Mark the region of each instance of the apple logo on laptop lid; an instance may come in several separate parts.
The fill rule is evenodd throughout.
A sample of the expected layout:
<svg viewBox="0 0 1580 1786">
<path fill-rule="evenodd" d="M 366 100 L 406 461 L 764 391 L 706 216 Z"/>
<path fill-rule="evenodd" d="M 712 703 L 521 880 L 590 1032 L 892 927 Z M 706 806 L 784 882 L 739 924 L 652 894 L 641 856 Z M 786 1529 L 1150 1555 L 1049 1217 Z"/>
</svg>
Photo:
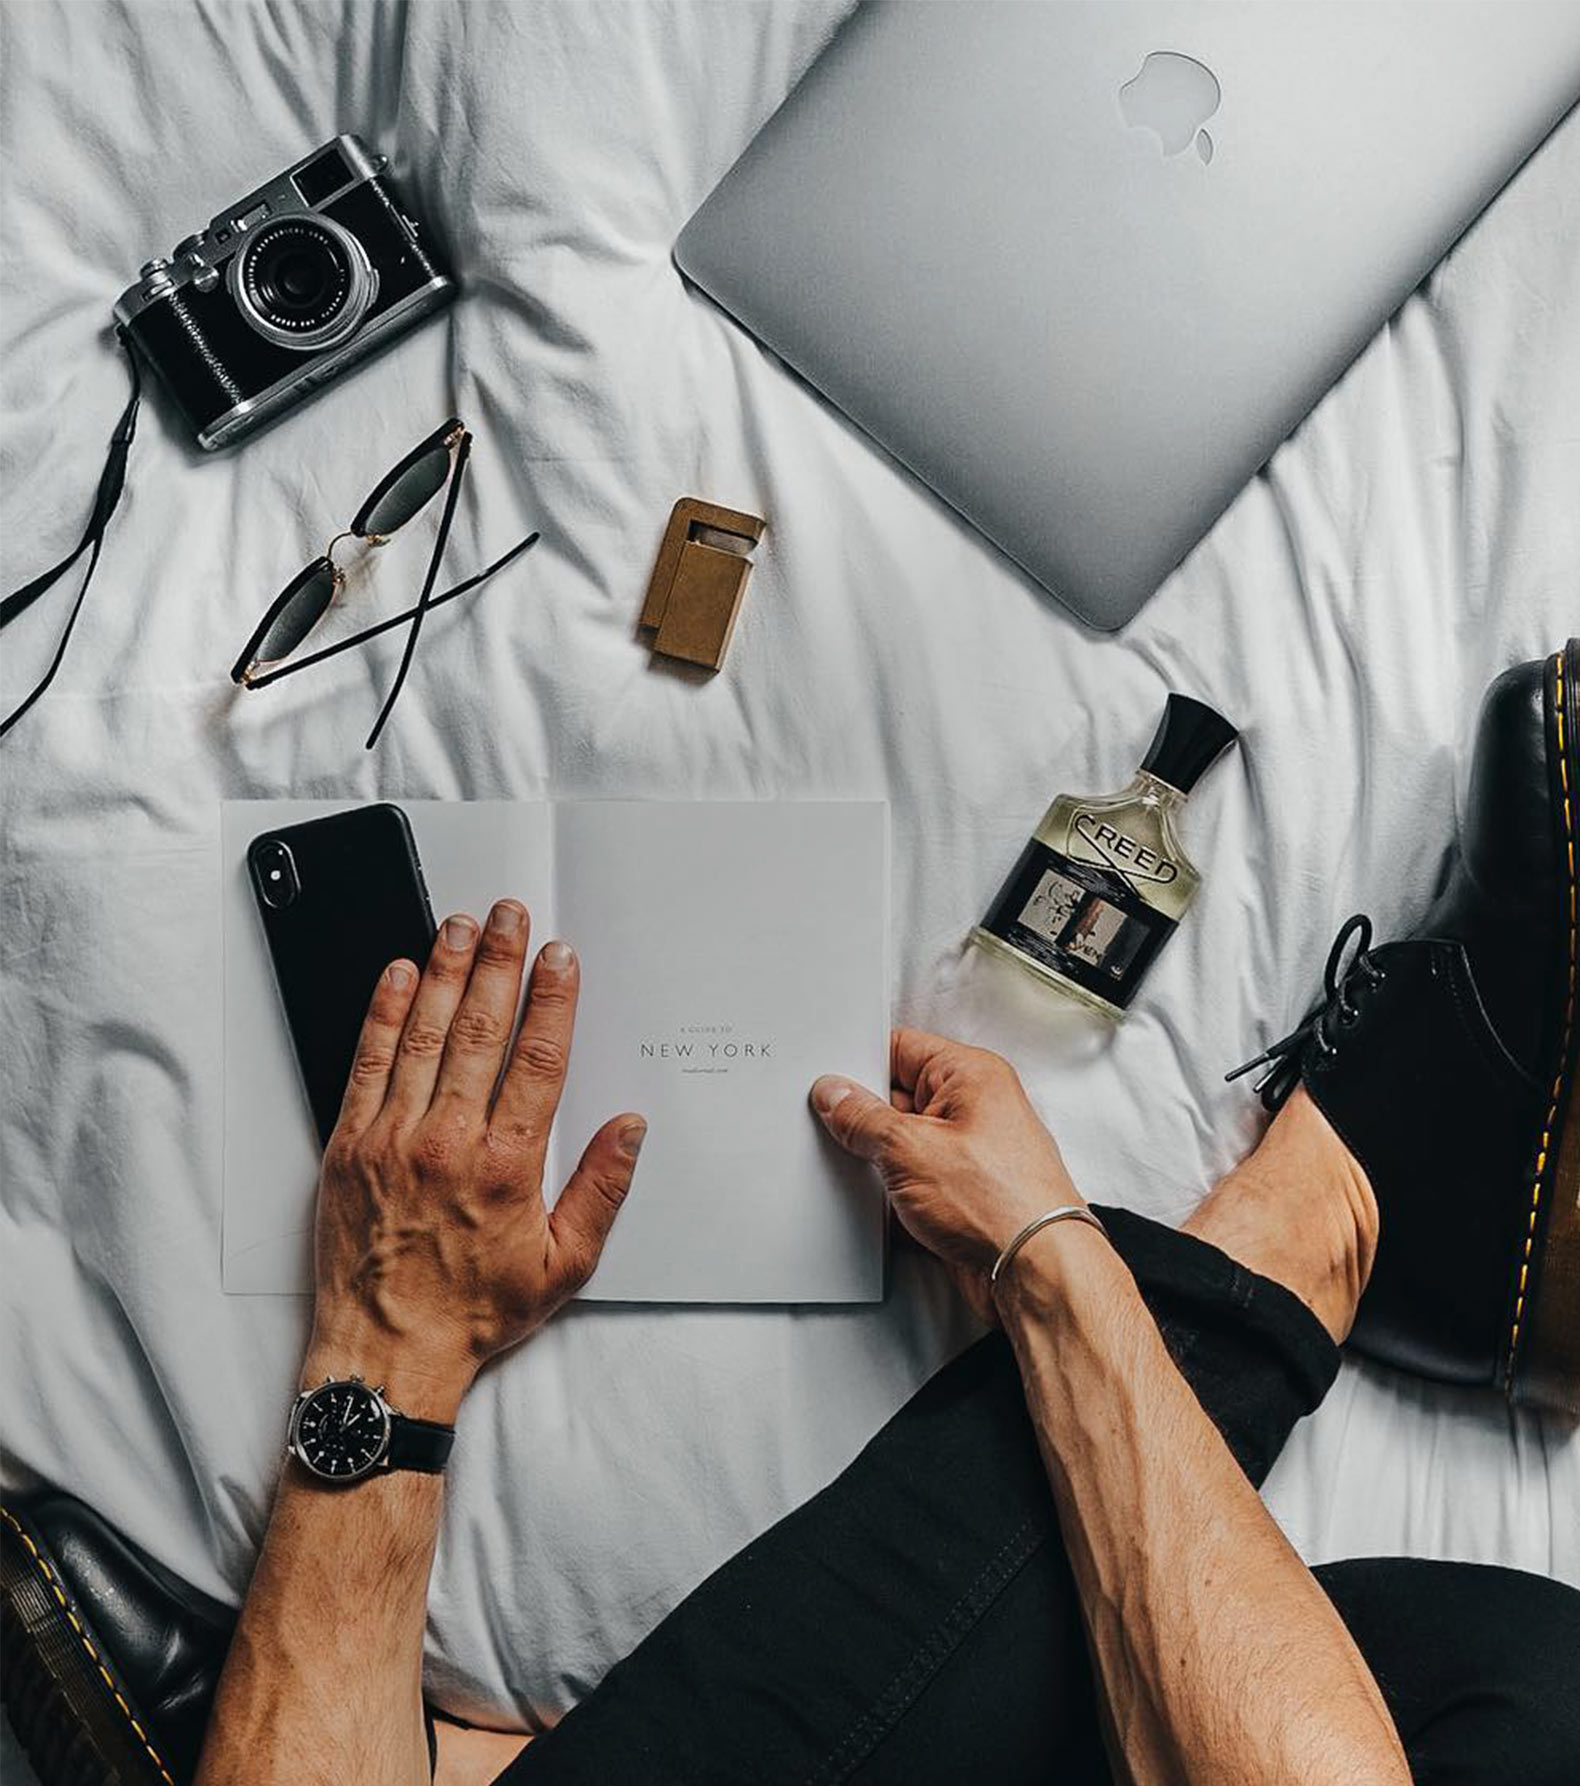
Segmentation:
<svg viewBox="0 0 1580 1786">
<path fill-rule="evenodd" d="M 1172 51 L 1155 51 L 1146 55 L 1139 73 L 1119 88 L 1119 106 L 1128 126 L 1149 129 L 1160 138 L 1164 155 L 1171 157 L 1183 152 L 1193 142 L 1203 164 L 1211 162 L 1214 150 L 1212 139 L 1203 126 L 1219 107 L 1222 88 L 1212 71 L 1194 58 Z"/>
</svg>

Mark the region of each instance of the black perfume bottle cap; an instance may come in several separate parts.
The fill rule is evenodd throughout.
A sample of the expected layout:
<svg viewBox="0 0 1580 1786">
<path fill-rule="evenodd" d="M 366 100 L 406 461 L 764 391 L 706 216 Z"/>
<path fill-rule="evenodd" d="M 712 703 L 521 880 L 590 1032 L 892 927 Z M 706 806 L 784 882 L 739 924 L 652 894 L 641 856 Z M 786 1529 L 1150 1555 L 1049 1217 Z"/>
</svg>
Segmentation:
<svg viewBox="0 0 1580 1786">
<path fill-rule="evenodd" d="M 1237 729 L 1214 709 L 1191 697 L 1170 693 L 1165 710 L 1141 769 L 1188 795 L 1202 774 L 1239 736 Z"/>
</svg>

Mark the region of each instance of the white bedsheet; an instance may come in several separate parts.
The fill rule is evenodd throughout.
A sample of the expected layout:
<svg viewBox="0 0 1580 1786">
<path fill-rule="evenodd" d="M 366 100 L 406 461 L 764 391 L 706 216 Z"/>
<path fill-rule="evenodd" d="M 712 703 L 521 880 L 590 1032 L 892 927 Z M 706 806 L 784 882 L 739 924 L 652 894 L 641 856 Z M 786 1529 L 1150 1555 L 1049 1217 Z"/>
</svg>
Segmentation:
<svg viewBox="0 0 1580 1786">
<path fill-rule="evenodd" d="M 220 1295 L 218 803 L 223 797 L 886 796 L 894 803 L 896 1015 L 1001 1048 L 1017 1062 L 1089 1194 L 1175 1220 L 1258 1132 L 1257 1108 L 1221 1074 L 1305 1009 L 1336 924 L 1362 907 L 1392 934 L 1422 907 L 1453 835 L 1476 699 L 1491 674 L 1580 624 L 1580 119 L 1567 123 L 1122 638 L 1089 635 L 678 278 L 668 248 L 680 226 L 827 38 L 847 4 L 264 4 L 12 0 L 4 14 L 3 543 L 8 588 L 74 542 L 124 389 L 107 311 L 139 264 L 340 127 L 385 146 L 450 245 L 469 290 L 457 310 L 261 439 L 216 460 L 187 447 L 157 400 L 145 408 L 126 499 L 59 686 L 2 748 L 5 1474 L 72 1488 L 200 1586 L 237 1598 L 262 1528 L 305 1326 L 303 1303 Z M 824 1482 L 970 1331 L 927 1264 L 902 1255 L 886 1306 L 839 1314 L 573 1311 L 487 1378 L 465 1408 L 431 1607 L 431 1681 L 455 1709 L 539 1721 L 567 1706 L 718 1561 Z M 1245 730 L 1188 815 L 1206 889 L 1122 1032 L 1110 1036 L 960 946 L 1052 791 L 1111 788 L 1131 773 L 1170 687 L 1214 701 Z M 1571 1430 L 1352 1366 L 1277 1466 L 1268 1499 L 1309 1558 L 1388 1551 L 1509 1561 L 1580 1583 L 1580 1446 Z M 449 561 L 459 576 L 535 525 L 545 543 L 476 599 L 433 620 L 383 747 L 360 748 L 397 645 L 238 698 L 224 673 L 268 597 L 345 521 L 376 474 L 454 409 L 479 436 Z M 709 682 L 650 666 L 631 629 L 669 504 L 690 492 L 767 515 L 771 527 L 724 673 Z M 66 603 L 59 593 L 5 637 L 7 708 L 49 654 Z M 414 592 L 425 545 L 399 542 L 352 601 L 385 612 Z"/>
</svg>

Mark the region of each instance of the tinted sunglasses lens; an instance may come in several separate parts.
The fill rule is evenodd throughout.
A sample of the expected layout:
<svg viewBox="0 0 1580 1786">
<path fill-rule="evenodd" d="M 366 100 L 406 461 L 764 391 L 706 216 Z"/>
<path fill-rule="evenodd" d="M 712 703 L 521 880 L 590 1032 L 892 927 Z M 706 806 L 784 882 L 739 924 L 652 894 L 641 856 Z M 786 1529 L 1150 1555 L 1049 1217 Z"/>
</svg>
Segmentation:
<svg viewBox="0 0 1580 1786">
<path fill-rule="evenodd" d="M 254 662 L 261 664 L 277 662 L 295 650 L 323 616 L 334 596 L 335 584 L 333 570 L 327 560 L 322 560 L 296 588 L 273 619 L 254 652 Z"/>
<path fill-rule="evenodd" d="M 404 470 L 377 498 L 368 511 L 363 524 L 365 533 L 386 536 L 403 526 L 415 516 L 445 484 L 450 469 L 450 449 L 441 443 Z"/>
</svg>

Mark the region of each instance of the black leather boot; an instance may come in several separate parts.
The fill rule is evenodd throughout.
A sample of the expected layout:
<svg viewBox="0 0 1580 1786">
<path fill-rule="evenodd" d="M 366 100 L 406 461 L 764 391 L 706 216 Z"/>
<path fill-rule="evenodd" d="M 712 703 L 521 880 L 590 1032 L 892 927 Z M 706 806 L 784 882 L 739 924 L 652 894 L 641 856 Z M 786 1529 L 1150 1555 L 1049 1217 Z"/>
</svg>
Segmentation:
<svg viewBox="0 0 1580 1786">
<path fill-rule="evenodd" d="M 1341 930 L 1328 960 L 1324 1001 L 1298 1030 L 1237 1072 L 1272 1063 L 1258 1089 L 1272 1110 L 1302 1083 L 1365 1170 L 1381 1211 L 1378 1254 L 1349 1343 L 1360 1353 L 1431 1379 L 1499 1387 L 1516 1402 L 1580 1414 L 1580 1026 L 1576 1009 L 1580 967 L 1580 642 L 1579 638 L 1549 659 L 1516 666 L 1493 682 L 1482 707 L 1470 776 L 1465 830 L 1443 887 L 1412 937 L 1373 950 L 1369 919 L 1353 916 Z"/>
<path fill-rule="evenodd" d="M 48 1493 L 0 1506 L 0 1692 L 13 1728 L 44 1786 L 185 1786 L 195 1772 L 208 1713 L 234 1624 L 234 1613 L 184 1584 L 124 1540 L 88 1506 L 66 1495 Z"/>
</svg>

